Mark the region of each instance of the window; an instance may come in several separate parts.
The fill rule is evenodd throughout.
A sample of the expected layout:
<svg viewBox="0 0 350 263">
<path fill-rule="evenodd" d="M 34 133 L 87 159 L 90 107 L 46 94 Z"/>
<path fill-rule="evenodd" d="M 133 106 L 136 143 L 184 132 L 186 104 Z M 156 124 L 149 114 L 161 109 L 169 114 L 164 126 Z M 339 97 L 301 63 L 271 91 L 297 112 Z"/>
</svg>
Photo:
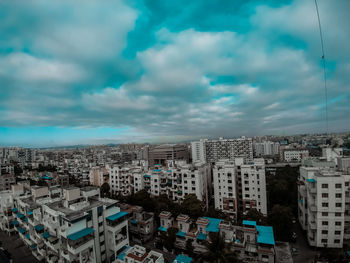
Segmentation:
<svg viewBox="0 0 350 263">
<path fill-rule="evenodd" d="M 338 207 L 342 207 L 342 203 L 336 203 L 335 206 Z"/>
<path fill-rule="evenodd" d="M 328 221 L 322 221 L 322 225 L 325 226 L 329 225 L 328 224 Z"/>
<path fill-rule="evenodd" d="M 327 243 L 327 239 L 323 239 L 322 238 L 321 243 Z"/>
<path fill-rule="evenodd" d="M 341 226 L 341 221 L 336 221 L 335 224 L 337 226 Z"/>
<path fill-rule="evenodd" d="M 342 184 L 338 184 L 340 183 L 336 184 L 335 183 L 335 188 L 339 188 L 337 189 L 342 188 Z"/>
<path fill-rule="evenodd" d="M 328 207 L 328 203 L 322 203 L 322 207 Z"/>
<path fill-rule="evenodd" d="M 322 212 L 322 216 L 328 216 L 328 212 Z"/>
<path fill-rule="evenodd" d="M 337 217 L 341 217 L 342 214 L 338 212 L 336 212 L 335 215 Z"/>
<path fill-rule="evenodd" d="M 342 194 L 340 193 L 336 193 L 335 196 L 337 198 L 342 198 Z"/>
<path fill-rule="evenodd" d="M 328 193 L 322 193 L 322 198 L 328 198 Z"/>
<path fill-rule="evenodd" d="M 334 242 L 335 244 L 339 244 L 340 243 L 340 239 L 335 239 Z"/>
<path fill-rule="evenodd" d="M 328 230 L 322 230 L 322 234 L 328 234 Z"/>
<path fill-rule="evenodd" d="M 323 189 L 328 188 L 328 184 L 322 184 L 322 187 Z"/>
<path fill-rule="evenodd" d="M 337 235 L 341 235 L 341 231 L 335 231 L 334 234 Z"/>
</svg>

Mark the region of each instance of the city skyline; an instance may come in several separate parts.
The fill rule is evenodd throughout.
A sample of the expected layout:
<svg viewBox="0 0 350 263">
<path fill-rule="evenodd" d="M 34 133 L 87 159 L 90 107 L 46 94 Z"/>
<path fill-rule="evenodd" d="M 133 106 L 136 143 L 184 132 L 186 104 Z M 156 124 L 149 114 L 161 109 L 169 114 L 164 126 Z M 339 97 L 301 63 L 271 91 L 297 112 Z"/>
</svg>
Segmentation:
<svg viewBox="0 0 350 263">
<path fill-rule="evenodd" d="M 149 142 L 158 143 L 196 140 L 201 137 L 232 137 L 271 134 L 277 135 L 326 132 L 323 74 L 317 17 L 313 1 L 237 1 L 220 5 L 217 1 L 168 2 L 160 1 L 145 2 L 137 0 L 101 2 L 96 1 L 80 2 L 61 1 L 56 3 L 4 1 L 0 4 L 0 67 L 0 146 L 18 145 L 29 147 L 44 147 L 82 144 L 86 145 L 128 142 Z M 349 85 L 350 53 L 347 45 L 350 39 L 350 17 L 346 15 L 350 5 L 346 0 L 318 2 L 324 35 L 328 89 L 329 132 L 342 132 L 350 130 Z"/>
</svg>

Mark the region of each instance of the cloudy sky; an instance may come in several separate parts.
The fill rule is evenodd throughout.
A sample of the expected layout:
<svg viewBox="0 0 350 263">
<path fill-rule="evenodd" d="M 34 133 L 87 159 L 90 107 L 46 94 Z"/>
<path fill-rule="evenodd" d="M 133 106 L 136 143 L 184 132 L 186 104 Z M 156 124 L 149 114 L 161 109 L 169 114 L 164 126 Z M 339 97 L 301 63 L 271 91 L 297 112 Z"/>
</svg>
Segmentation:
<svg viewBox="0 0 350 263">
<path fill-rule="evenodd" d="M 318 24 L 313 0 L 277 1 L 223 1 L 215 0 L 195 1 L 134 0 L 86 1 L 26 1 L 4 0 L 0 2 L 0 145 L 49 146 L 76 144 L 95 144 L 113 142 L 170 142 L 195 139 L 201 137 L 232 137 L 244 135 L 285 134 L 312 132 L 325 132 L 325 103 Z M 326 52 L 329 105 L 329 121 L 330 131 L 344 131 L 350 128 L 350 0 L 318 0 Z"/>
</svg>

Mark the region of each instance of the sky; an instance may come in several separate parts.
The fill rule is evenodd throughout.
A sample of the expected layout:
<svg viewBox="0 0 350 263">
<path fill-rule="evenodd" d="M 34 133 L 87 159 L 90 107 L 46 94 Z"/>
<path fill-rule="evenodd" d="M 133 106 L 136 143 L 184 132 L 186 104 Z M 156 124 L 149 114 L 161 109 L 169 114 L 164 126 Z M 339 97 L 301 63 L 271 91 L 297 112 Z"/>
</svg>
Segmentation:
<svg viewBox="0 0 350 263">
<path fill-rule="evenodd" d="M 249 136 L 271 134 L 275 135 L 319 132 L 326 132 L 325 111 L 325 99 L 320 39 L 314 0 L 276 1 L 238 1 L 208 0 L 204 1 L 120 0 L 100 1 L 96 0 L 58 1 L 34 0 L 27 1 L 3 0 L 0 4 L 0 146 L 18 145 L 32 147 L 133 142 L 171 142 L 191 140 L 202 138 Z M 350 131 L 350 0 L 318 0 L 325 47 L 328 95 L 329 132 Z"/>
</svg>

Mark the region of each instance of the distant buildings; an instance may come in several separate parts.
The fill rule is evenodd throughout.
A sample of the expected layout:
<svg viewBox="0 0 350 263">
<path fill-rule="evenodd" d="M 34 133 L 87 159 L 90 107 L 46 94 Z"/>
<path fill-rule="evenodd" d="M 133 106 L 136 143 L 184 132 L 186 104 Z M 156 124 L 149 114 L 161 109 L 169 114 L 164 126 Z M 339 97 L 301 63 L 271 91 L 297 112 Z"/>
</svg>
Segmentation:
<svg viewBox="0 0 350 263">
<path fill-rule="evenodd" d="M 192 149 L 192 156 L 193 162 L 201 162 L 204 160 L 208 163 L 212 163 L 224 159 L 234 160 L 235 157 L 243 157 L 248 160 L 253 160 L 253 148 L 252 139 L 248 138 L 242 137 L 237 139 L 226 139 L 220 138 L 217 140 L 203 140 L 191 143 Z"/>
<path fill-rule="evenodd" d="M 5 190 L 10 190 L 12 184 L 15 184 L 14 168 L 13 165 L 9 164 L 0 164 L 0 191 Z"/>
<path fill-rule="evenodd" d="M 156 146 L 154 147 L 149 149 L 148 157 L 149 163 L 151 167 L 155 165 L 166 165 L 167 160 L 183 160 L 187 162 L 189 161 L 189 152 L 188 147 L 187 145 L 177 144 L 165 144 L 163 145 Z"/>
<path fill-rule="evenodd" d="M 279 155 L 279 151 L 280 145 L 278 142 L 266 141 L 262 141 L 264 142 L 255 142 L 254 145 L 254 154 L 256 157 L 271 156 L 275 155 Z"/>
<path fill-rule="evenodd" d="M 89 175 L 90 183 L 91 185 L 100 187 L 101 186 L 105 183 L 109 183 L 109 173 L 107 169 L 103 167 L 104 168 L 98 167 L 94 167 L 90 170 Z"/>
<path fill-rule="evenodd" d="M 283 160 L 286 162 L 301 162 L 302 159 L 305 158 L 309 157 L 309 151 L 306 149 L 290 149 L 286 148 L 284 149 L 283 150 Z"/>
</svg>

